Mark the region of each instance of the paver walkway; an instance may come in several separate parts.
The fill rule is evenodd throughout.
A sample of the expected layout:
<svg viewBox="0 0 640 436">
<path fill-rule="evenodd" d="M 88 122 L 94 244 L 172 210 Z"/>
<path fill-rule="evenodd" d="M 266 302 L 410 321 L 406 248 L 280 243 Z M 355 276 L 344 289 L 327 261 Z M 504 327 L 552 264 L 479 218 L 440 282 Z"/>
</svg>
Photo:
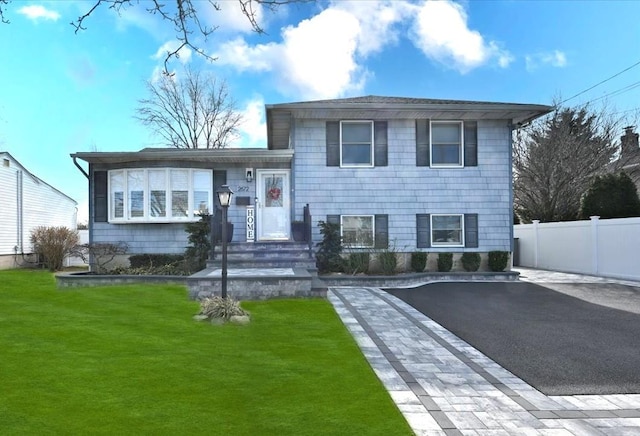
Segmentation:
<svg viewBox="0 0 640 436">
<path fill-rule="evenodd" d="M 500 366 L 474 348 L 404 302 L 377 288 L 350 288 L 329 288 L 328 297 L 339 315 L 356 340 L 374 370 L 417 435 L 640 435 L 640 394 L 606 395 L 546 396 Z"/>
</svg>

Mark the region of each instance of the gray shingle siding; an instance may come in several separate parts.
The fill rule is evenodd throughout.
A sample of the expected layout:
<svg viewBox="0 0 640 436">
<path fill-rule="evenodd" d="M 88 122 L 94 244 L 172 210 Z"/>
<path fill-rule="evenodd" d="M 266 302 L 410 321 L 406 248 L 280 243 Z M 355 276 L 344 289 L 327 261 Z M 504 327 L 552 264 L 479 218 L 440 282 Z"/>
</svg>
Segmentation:
<svg viewBox="0 0 640 436">
<path fill-rule="evenodd" d="M 295 120 L 295 182 L 296 219 L 301 219 L 302 205 L 309 203 L 314 220 L 314 240 L 321 239 L 316 223 L 331 214 L 389 214 L 389 241 L 403 251 L 416 250 L 416 213 L 478 213 L 478 227 L 479 246 L 468 251 L 510 250 L 510 228 L 512 217 L 509 191 L 511 184 L 509 169 L 509 140 L 510 130 L 506 120 L 478 121 L 478 166 L 452 169 L 421 167 L 416 166 L 415 119 L 388 121 L 388 166 L 382 167 L 351 169 L 326 166 L 325 120 Z M 431 248 L 432 251 L 447 251 L 451 248 Z"/>
</svg>

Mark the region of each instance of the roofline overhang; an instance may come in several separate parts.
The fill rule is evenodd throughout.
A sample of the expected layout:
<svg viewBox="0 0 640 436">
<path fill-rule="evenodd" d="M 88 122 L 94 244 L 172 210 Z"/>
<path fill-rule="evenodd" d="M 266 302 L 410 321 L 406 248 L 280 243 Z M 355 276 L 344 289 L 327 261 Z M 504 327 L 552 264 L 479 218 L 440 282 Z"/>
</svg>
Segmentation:
<svg viewBox="0 0 640 436">
<path fill-rule="evenodd" d="M 326 118 L 329 113 L 333 114 L 333 118 L 340 119 L 350 111 L 356 110 L 369 112 L 375 118 L 375 114 L 386 115 L 390 118 L 401 118 L 414 117 L 417 113 L 429 119 L 436 114 L 438 119 L 450 115 L 453 119 L 463 113 L 465 119 L 507 119 L 515 126 L 519 127 L 527 124 L 537 118 L 554 111 L 554 106 L 534 104 L 475 102 L 462 102 L 430 103 L 375 103 L 371 102 L 357 103 L 306 102 L 265 105 L 268 119 L 270 112 L 275 111 L 291 112 L 295 118 Z M 505 117 L 505 113 L 510 115 Z"/>
<path fill-rule="evenodd" d="M 294 154 L 293 150 L 270 150 L 262 148 L 258 149 L 237 149 L 176 149 L 128 152 L 80 152 L 69 155 L 75 159 L 80 159 L 92 164 L 116 164 L 121 163 L 161 161 L 174 162 L 172 161 L 230 164 L 280 163 L 291 163 Z"/>
</svg>

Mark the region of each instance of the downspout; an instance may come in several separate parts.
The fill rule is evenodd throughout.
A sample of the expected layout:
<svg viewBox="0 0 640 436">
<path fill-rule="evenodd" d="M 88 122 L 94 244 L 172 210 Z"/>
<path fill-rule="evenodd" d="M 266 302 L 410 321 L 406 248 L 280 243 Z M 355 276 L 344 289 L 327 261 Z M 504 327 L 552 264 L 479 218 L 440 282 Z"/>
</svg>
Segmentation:
<svg viewBox="0 0 640 436">
<path fill-rule="evenodd" d="M 74 164 L 89 181 L 88 216 L 88 243 L 90 248 L 93 243 L 93 227 L 92 223 L 93 209 L 93 191 L 95 188 L 91 182 L 92 178 L 79 164 L 76 157 L 71 154 Z M 90 271 L 94 262 L 93 255 L 91 254 L 91 250 L 89 250 L 89 266 Z M 89 172 L 93 175 L 92 165 L 89 163 Z M 77 206 L 76 208 L 76 228 L 77 226 Z"/>
<path fill-rule="evenodd" d="M 89 174 L 78 164 L 77 159 L 76 157 L 72 155 L 74 165 L 79 169 L 88 180 L 90 179 Z"/>
<path fill-rule="evenodd" d="M 514 249 L 514 222 L 513 218 L 514 214 L 514 192 L 513 169 L 513 138 L 514 126 L 510 121 L 508 125 L 509 131 L 509 157 L 508 161 L 509 189 L 509 200 L 510 212 L 509 217 L 510 241 L 511 263 L 511 267 L 513 267 Z"/>
</svg>

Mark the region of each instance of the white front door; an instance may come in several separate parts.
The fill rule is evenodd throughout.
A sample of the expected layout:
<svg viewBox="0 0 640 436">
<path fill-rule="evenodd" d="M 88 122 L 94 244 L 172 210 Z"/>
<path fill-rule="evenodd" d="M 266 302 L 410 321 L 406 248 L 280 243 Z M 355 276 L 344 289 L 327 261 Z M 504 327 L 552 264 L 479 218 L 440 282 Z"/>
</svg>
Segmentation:
<svg viewBox="0 0 640 436">
<path fill-rule="evenodd" d="M 257 170 L 257 232 L 258 240 L 288 240 L 290 235 L 290 203 L 289 170 Z"/>
</svg>

